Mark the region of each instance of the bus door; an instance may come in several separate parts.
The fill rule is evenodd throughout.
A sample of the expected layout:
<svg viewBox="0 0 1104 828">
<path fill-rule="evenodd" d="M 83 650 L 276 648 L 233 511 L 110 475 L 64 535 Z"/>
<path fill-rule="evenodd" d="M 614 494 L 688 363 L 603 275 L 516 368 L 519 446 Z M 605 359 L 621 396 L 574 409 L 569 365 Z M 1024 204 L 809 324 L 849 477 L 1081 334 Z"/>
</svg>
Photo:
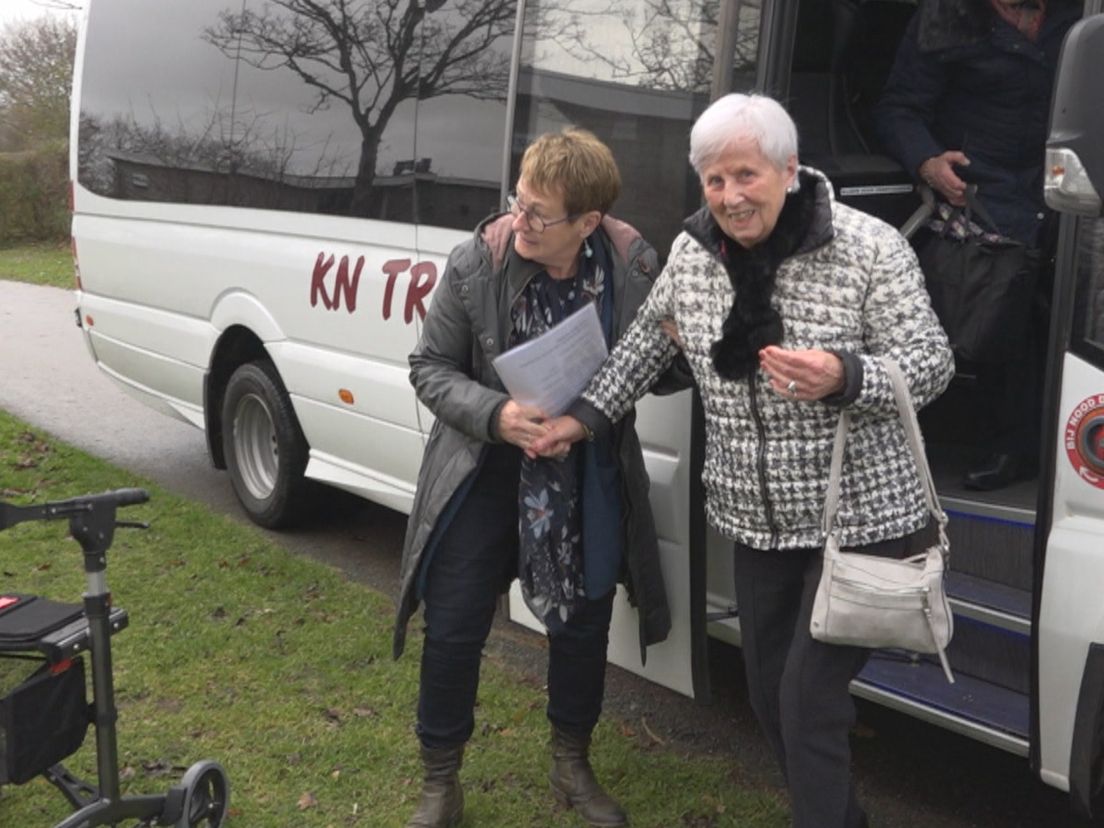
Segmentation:
<svg viewBox="0 0 1104 828">
<path fill-rule="evenodd" d="M 688 162 L 690 126 L 710 100 L 714 49 L 718 41 L 717 4 L 704 0 L 681 0 L 671 3 L 635 0 L 612 4 L 604 0 L 560 0 L 554 3 L 531 0 L 525 3 L 519 26 L 516 75 L 511 91 L 512 116 L 508 141 L 510 183 L 515 182 L 523 148 L 538 135 L 574 124 L 591 130 L 611 148 L 622 175 L 622 191 L 612 215 L 633 225 L 656 248 L 662 264 L 684 218 L 700 207 L 700 188 Z M 637 616 L 622 591 L 615 604 L 608 654 L 611 662 L 690 696 L 705 692 L 704 634 L 693 635 L 700 614 L 691 605 L 702 592 L 691 583 L 694 558 L 702 553 L 703 509 L 694 493 L 695 475 L 691 464 L 693 396 L 689 390 L 665 397 L 647 396 L 637 407 L 637 425 L 651 482 L 651 497 L 673 627 L 667 641 L 648 649 L 646 665 L 642 665 Z M 540 630 L 515 586 L 510 599 L 510 617 Z M 752 47 L 757 39 L 759 4 L 723 3 L 721 7 L 754 5 L 748 26 Z"/>
<path fill-rule="evenodd" d="M 1033 679 L 1034 701 L 1032 763 L 1044 782 L 1069 791 L 1075 810 L 1100 820 L 1104 815 L 1104 390 L 1104 108 L 1100 104 L 1104 90 L 1104 4 L 1098 0 L 1087 8 L 1092 14 L 1074 27 L 1065 41 L 1053 105 L 1045 184 L 1048 204 L 1063 215 L 1056 274 L 1058 286 L 1052 340 L 1053 363 L 1048 390 L 1049 469 L 1044 481 L 1051 495 L 1040 499 L 1040 528 L 1036 567 L 1041 576 L 1035 595 L 1036 626 Z"/>
</svg>

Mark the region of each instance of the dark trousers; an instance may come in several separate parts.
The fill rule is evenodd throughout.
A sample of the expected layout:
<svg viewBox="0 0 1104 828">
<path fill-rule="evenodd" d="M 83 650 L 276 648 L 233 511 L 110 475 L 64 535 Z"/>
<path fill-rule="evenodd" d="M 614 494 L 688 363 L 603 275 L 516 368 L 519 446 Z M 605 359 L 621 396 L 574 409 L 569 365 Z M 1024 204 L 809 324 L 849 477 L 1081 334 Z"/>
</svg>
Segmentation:
<svg viewBox="0 0 1104 828">
<path fill-rule="evenodd" d="M 794 828 L 856 828 L 865 824 L 865 814 L 857 802 L 851 777 L 849 734 L 855 720 L 855 708 L 847 686 L 865 664 L 871 651 L 861 648 L 825 644 L 812 639 L 809 630 L 812 606 L 822 567 L 821 549 L 759 550 L 737 543 L 735 547 L 735 588 L 750 701 L 788 784 Z M 922 551 L 932 536 L 927 530 L 907 538 L 873 545 L 862 551 L 901 558 Z"/>
<path fill-rule="evenodd" d="M 496 445 L 489 450 L 477 479 L 438 543 L 428 569 L 424 593 L 425 638 L 421 666 L 417 732 L 423 745 L 431 749 L 465 743 L 472 734 L 482 652 L 491 627 L 497 600 L 503 586 L 516 574 L 518 549 L 518 490 L 520 450 Z M 590 733 L 601 714 L 613 591 L 584 605 L 558 634 L 549 636 L 547 716 L 556 727 L 575 733 Z"/>
<path fill-rule="evenodd" d="M 986 428 L 991 433 L 990 446 L 993 452 L 1018 456 L 1032 463 L 1038 455 L 1041 423 L 1042 380 L 1039 355 L 1032 341 L 1030 348 L 1025 348 L 1021 359 L 1011 363 L 979 364 L 976 369 L 977 387 L 980 397 L 979 413 L 985 418 Z"/>
<path fill-rule="evenodd" d="M 987 446 L 994 453 L 1015 455 L 1033 467 L 1040 451 L 1042 395 L 1049 333 L 1049 316 L 1053 286 L 1053 252 L 1056 246 L 1049 229 L 1041 234 L 1045 240 L 1041 248 L 1043 261 L 1028 323 L 1018 350 L 1004 363 L 980 363 L 974 366 L 979 397 L 976 411 L 981 423 L 981 433 L 988 435 Z"/>
</svg>

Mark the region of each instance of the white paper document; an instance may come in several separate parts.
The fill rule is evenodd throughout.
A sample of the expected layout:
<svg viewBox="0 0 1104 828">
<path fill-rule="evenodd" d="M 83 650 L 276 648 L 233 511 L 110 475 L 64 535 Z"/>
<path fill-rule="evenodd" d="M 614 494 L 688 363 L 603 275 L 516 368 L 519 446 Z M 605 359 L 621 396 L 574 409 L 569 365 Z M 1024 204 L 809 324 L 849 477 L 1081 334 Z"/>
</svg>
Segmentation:
<svg viewBox="0 0 1104 828">
<path fill-rule="evenodd" d="M 540 407 L 547 416 L 559 416 L 578 398 L 607 356 L 607 350 L 595 303 L 588 303 L 542 335 L 496 357 L 492 363 L 515 402 Z"/>
</svg>

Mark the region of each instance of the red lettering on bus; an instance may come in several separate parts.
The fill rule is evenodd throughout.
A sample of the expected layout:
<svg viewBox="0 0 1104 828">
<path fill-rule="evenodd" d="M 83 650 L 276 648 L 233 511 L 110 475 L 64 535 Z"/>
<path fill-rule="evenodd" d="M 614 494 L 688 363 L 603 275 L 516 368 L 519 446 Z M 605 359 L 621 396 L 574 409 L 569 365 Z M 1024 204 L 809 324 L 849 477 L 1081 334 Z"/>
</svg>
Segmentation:
<svg viewBox="0 0 1104 828">
<path fill-rule="evenodd" d="M 357 293 L 361 273 L 365 260 L 363 256 L 359 256 L 356 261 L 351 280 L 349 274 L 349 260 L 347 256 L 342 256 L 336 276 L 334 296 L 334 309 L 340 308 L 341 296 L 344 296 L 345 304 L 348 312 L 352 313 L 356 311 Z"/>
<path fill-rule="evenodd" d="M 405 271 L 411 266 L 411 259 L 394 259 L 386 261 L 383 265 L 383 270 L 387 277 L 383 302 L 382 316 L 385 321 L 389 319 L 391 314 L 393 296 L 395 283 L 399 274 Z"/>
<path fill-rule="evenodd" d="M 424 319 L 427 311 L 426 300 L 435 287 L 438 275 L 436 265 L 432 262 L 413 262 L 408 258 L 387 260 L 382 265 L 385 281 L 382 311 L 383 320 L 389 320 L 393 310 L 396 283 L 400 275 L 409 271 L 410 278 L 405 297 L 403 317 L 406 324 L 410 324 L 414 319 L 415 312 Z M 357 258 L 351 270 L 348 256 L 342 256 L 338 262 L 331 293 L 327 283 L 327 278 L 335 263 L 335 256 L 319 252 L 312 272 L 310 305 L 315 308 L 320 301 L 327 310 L 338 310 L 343 304 L 349 313 L 356 312 L 359 283 L 365 261 L 364 255 Z"/>
<path fill-rule="evenodd" d="M 325 277 L 334 263 L 334 257 L 332 253 L 327 260 L 324 253 L 320 252 L 317 257 L 312 275 L 310 303 L 313 308 L 317 305 L 320 293 L 324 307 L 328 310 L 333 310 L 333 304 L 325 286 Z"/>
<path fill-rule="evenodd" d="M 434 262 L 419 262 L 411 268 L 412 278 L 408 290 L 404 312 L 404 320 L 408 325 L 413 319 L 413 314 L 415 307 L 423 320 L 426 315 L 426 309 L 423 301 L 434 288 L 437 278 L 437 271 Z"/>
<path fill-rule="evenodd" d="M 319 253 L 312 274 L 310 306 L 316 307 L 320 299 L 327 310 L 338 310 L 341 306 L 343 297 L 346 309 L 350 314 L 356 310 L 359 281 L 365 260 L 363 256 L 357 258 L 350 278 L 349 256 L 342 256 L 338 265 L 332 295 L 326 289 L 326 277 L 334 264 L 335 259 L 332 254 L 326 259 L 324 253 Z"/>
</svg>

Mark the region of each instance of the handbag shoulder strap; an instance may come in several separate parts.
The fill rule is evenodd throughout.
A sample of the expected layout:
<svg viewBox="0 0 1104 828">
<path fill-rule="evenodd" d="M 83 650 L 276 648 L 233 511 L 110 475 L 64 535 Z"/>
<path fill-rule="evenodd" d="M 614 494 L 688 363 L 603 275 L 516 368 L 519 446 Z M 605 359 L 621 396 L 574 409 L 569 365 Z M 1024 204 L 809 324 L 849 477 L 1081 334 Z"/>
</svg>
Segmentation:
<svg viewBox="0 0 1104 828">
<path fill-rule="evenodd" d="M 882 361 L 891 381 L 900 419 L 905 432 L 908 445 L 913 456 L 928 510 L 938 525 L 940 541 L 945 551 L 948 547 L 945 531 L 947 518 L 940 505 L 924 447 L 916 414 L 903 373 L 897 363 L 889 357 L 883 357 Z M 834 527 L 838 513 L 844 449 L 850 426 L 850 412 L 845 408 L 841 412 L 834 440 L 823 519 L 823 531 L 826 537 Z"/>
</svg>

